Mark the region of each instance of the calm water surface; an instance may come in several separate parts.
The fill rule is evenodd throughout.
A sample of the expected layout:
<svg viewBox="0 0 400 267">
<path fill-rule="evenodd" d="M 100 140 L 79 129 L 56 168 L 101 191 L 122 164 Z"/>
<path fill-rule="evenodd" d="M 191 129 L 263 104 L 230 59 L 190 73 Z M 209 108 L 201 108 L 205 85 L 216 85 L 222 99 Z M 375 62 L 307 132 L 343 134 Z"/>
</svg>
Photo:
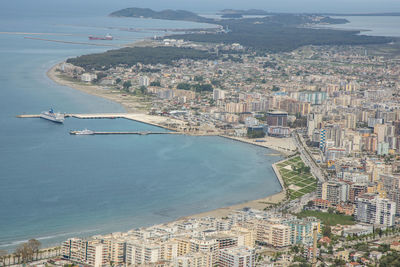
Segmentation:
<svg viewBox="0 0 400 267">
<path fill-rule="evenodd" d="M 347 16 L 343 17 L 335 17 L 338 18 L 345 18 L 350 22 L 345 24 L 329 25 L 323 26 L 328 28 L 351 30 L 362 30 L 361 34 L 366 35 L 379 36 L 383 36 L 400 37 L 400 16 Z"/>
</svg>

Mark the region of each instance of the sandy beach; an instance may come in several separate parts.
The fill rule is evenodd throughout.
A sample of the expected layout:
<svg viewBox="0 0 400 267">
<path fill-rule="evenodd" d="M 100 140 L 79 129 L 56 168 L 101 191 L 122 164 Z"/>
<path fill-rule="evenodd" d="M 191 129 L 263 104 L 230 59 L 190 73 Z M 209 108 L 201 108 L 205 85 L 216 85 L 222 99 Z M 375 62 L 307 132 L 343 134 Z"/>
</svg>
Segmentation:
<svg viewBox="0 0 400 267">
<path fill-rule="evenodd" d="M 145 114 L 146 103 L 143 102 L 143 99 L 137 97 L 130 94 L 121 94 L 121 92 L 109 89 L 104 89 L 103 87 L 94 85 L 87 83 L 75 81 L 63 76 L 57 69 L 59 69 L 62 63 L 59 63 L 50 68 L 47 73 L 47 76 L 52 80 L 58 84 L 72 88 L 86 93 L 92 95 L 104 98 L 121 104 L 127 113 L 132 113 Z"/>
<path fill-rule="evenodd" d="M 288 156 L 294 154 L 297 150 L 295 143 L 294 143 L 292 138 L 281 138 L 266 136 L 262 138 L 252 139 L 247 138 L 243 137 L 230 136 L 222 135 L 222 137 L 250 144 L 275 150 L 286 156 Z"/>
<path fill-rule="evenodd" d="M 193 218 L 207 217 L 222 218 L 227 216 L 236 210 L 240 210 L 245 208 L 249 208 L 253 209 L 262 210 L 274 204 L 278 204 L 286 199 L 286 193 L 283 191 L 275 194 L 264 198 L 251 201 L 235 205 L 224 207 L 209 211 L 205 212 L 182 217 L 176 220 L 183 220 Z"/>
</svg>

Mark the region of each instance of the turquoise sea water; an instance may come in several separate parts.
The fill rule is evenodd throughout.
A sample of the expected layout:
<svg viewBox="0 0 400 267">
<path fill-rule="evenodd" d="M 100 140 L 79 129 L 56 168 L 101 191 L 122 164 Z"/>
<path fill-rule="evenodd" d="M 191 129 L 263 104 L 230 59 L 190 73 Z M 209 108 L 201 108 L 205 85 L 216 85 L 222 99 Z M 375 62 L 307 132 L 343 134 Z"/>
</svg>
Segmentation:
<svg viewBox="0 0 400 267">
<path fill-rule="evenodd" d="M 65 87 L 57 85 L 47 78 L 45 73 L 52 65 L 71 56 L 102 51 L 106 49 L 92 46 L 53 43 L 23 38 L 29 34 L 0 34 L 0 249 L 11 249 L 29 238 L 37 238 L 45 245 L 53 245 L 69 237 L 128 230 L 136 227 L 174 220 L 179 217 L 263 197 L 280 191 L 280 186 L 270 165 L 281 158 L 276 156 L 268 156 L 269 150 L 216 137 L 197 137 L 166 135 L 155 136 L 70 136 L 67 131 L 74 129 L 117 130 L 152 130 L 156 127 L 121 119 L 111 120 L 87 120 L 69 119 L 62 125 L 39 119 L 19 119 L 14 116 L 21 114 L 36 114 L 50 107 L 58 111 L 75 113 L 122 112 L 122 107 L 118 104 Z M 88 34 L 99 35 L 112 34 L 117 39 L 112 43 L 124 43 L 165 33 L 150 30 L 143 32 L 128 32 L 115 29 L 125 27 L 148 28 L 183 28 L 198 27 L 198 24 L 169 21 L 109 18 L 104 15 L 122 6 L 110 7 L 110 1 L 97 1 L 97 5 L 91 8 L 80 1 L 71 1 L 72 7 L 63 2 L 17 0 L 10 3 L 0 3 L 0 32 L 24 32 L 70 34 L 66 36 L 54 35 L 38 35 L 33 37 L 71 41 L 86 42 Z M 116 1 L 120 6 L 125 1 Z"/>
</svg>

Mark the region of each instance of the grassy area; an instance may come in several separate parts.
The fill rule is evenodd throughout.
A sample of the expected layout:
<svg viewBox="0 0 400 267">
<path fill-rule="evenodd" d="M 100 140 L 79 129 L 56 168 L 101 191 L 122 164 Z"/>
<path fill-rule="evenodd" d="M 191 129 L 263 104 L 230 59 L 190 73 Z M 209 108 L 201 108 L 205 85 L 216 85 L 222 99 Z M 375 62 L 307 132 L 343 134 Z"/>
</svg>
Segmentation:
<svg viewBox="0 0 400 267">
<path fill-rule="evenodd" d="M 278 164 L 277 163 L 277 168 L 281 175 L 287 189 L 288 195 L 291 200 L 301 197 L 306 194 L 315 191 L 317 186 L 317 181 L 312 175 L 312 174 L 303 170 L 298 172 L 298 170 L 305 166 L 303 162 L 300 157 L 301 156 L 296 156 Z"/>
<path fill-rule="evenodd" d="M 338 224 L 345 225 L 351 225 L 355 224 L 354 218 L 352 216 L 337 214 L 333 214 L 316 211 L 312 211 L 306 210 L 295 215 L 301 218 L 313 216 L 321 220 L 325 226 L 326 225 L 333 226 Z"/>
</svg>

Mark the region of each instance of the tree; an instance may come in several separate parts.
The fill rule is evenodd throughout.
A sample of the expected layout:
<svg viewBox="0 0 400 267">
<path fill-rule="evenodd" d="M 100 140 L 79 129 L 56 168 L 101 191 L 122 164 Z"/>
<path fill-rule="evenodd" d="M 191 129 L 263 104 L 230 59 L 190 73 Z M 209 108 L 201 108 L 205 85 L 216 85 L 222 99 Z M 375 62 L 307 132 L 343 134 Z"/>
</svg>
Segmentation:
<svg viewBox="0 0 400 267">
<path fill-rule="evenodd" d="M 213 79 L 212 81 L 211 79 L 211 83 L 213 86 L 220 87 L 221 87 L 221 82 L 222 81 Z"/>
<path fill-rule="evenodd" d="M 272 91 L 276 92 L 274 91 L 280 91 L 280 88 L 278 86 L 274 85 L 273 84 Z"/>
<path fill-rule="evenodd" d="M 379 235 L 379 237 L 381 237 L 383 233 L 383 231 L 379 228 L 378 227 L 375 231 L 375 233 Z"/>
<path fill-rule="evenodd" d="M 28 243 L 24 243 L 22 244 L 16 248 L 15 253 L 19 260 L 17 261 L 20 263 L 21 263 L 20 258 L 22 261 L 22 263 L 26 263 L 30 261 L 32 258 L 33 252 L 29 246 Z"/>
<path fill-rule="evenodd" d="M 119 78 L 118 78 L 115 80 L 116 84 L 119 84 L 122 80 Z"/>
<path fill-rule="evenodd" d="M 204 80 L 203 76 L 195 76 L 194 79 L 194 81 L 201 82 Z"/>
<path fill-rule="evenodd" d="M 32 239 L 27 242 L 22 244 L 16 248 L 15 253 L 18 258 L 19 259 L 23 259 L 22 260 L 22 263 L 26 263 L 33 260 L 33 256 L 38 253 L 41 243 L 35 239 Z M 19 263 L 21 263 L 21 261 L 19 260 Z"/>
<path fill-rule="evenodd" d="M 142 94 L 142 95 L 146 93 L 147 89 L 146 86 L 140 86 L 139 88 L 135 90 L 135 94 L 137 94 L 138 91 L 138 94 Z"/>
<path fill-rule="evenodd" d="M 305 173 L 310 173 L 310 167 L 309 166 L 305 166 L 303 169 Z"/>
<path fill-rule="evenodd" d="M 331 235 L 331 227 L 329 225 L 325 225 L 327 226 L 324 226 L 323 231 L 323 236 L 325 236 L 330 237 Z"/>
<path fill-rule="evenodd" d="M 291 249 L 294 253 L 298 253 L 300 250 L 298 246 L 296 245 L 297 246 L 293 246 Z"/>
<path fill-rule="evenodd" d="M 197 92 L 210 91 L 212 92 L 213 90 L 213 86 L 210 84 L 194 84 L 192 87 L 196 93 Z"/>
<path fill-rule="evenodd" d="M 6 250 L 0 250 L 0 258 L 2 261 L 2 266 L 5 266 L 6 258 L 7 258 L 7 254 L 8 254 Z"/>
<path fill-rule="evenodd" d="M 379 261 L 379 266 L 382 267 L 396 266 L 400 266 L 400 254 L 397 253 L 397 252 L 393 252 L 389 254 L 382 257 Z"/>
<path fill-rule="evenodd" d="M 149 84 L 151 86 L 160 87 L 161 85 L 160 81 L 154 81 Z"/>
<path fill-rule="evenodd" d="M 346 262 L 342 259 L 335 259 L 334 262 L 335 265 L 338 266 L 345 266 Z"/>
<path fill-rule="evenodd" d="M 129 91 L 129 89 L 132 85 L 131 81 L 125 81 L 123 84 L 123 86 L 124 90 Z"/>
<path fill-rule="evenodd" d="M 39 251 L 39 249 L 41 245 L 41 244 L 38 240 L 34 239 L 30 239 L 28 242 L 28 245 L 29 247 L 36 256 L 36 260 L 37 259 Z"/>
<path fill-rule="evenodd" d="M 97 75 L 97 78 L 92 81 L 95 83 L 96 83 L 100 81 L 104 78 L 107 77 L 107 74 L 103 72 L 99 72 L 95 75 Z"/>
<path fill-rule="evenodd" d="M 179 83 L 176 88 L 178 89 L 185 90 L 189 90 L 191 89 L 191 85 L 188 83 Z"/>
</svg>

